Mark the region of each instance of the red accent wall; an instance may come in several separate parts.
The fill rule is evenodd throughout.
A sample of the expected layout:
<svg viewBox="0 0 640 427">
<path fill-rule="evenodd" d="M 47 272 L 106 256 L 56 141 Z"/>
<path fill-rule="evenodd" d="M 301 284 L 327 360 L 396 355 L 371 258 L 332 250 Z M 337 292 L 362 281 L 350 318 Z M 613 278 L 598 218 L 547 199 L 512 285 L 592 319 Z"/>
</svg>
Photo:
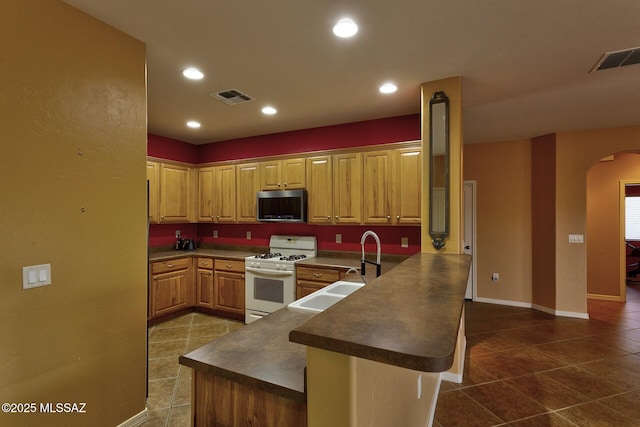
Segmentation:
<svg viewBox="0 0 640 427">
<path fill-rule="evenodd" d="M 148 134 L 147 151 L 148 156 L 194 164 L 199 163 L 198 158 L 198 146 L 181 141 L 165 137 L 152 134 Z"/>
<path fill-rule="evenodd" d="M 420 115 L 410 115 L 316 128 L 223 141 L 199 146 L 199 163 L 242 159 L 278 155 L 303 153 L 322 150 L 347 148 L 368 145 L 374 145 L 395 142 L 419 140 L 421 136 Z"/>
<path fill-rule="evenodd" d="M 148 140 L 148 156 L 196 164 L 212 162 L 308 152 L 407 141 L 420 140 L 420 115 L 411 115 L 331 126 L 218 142 L 202 145 L 194 145 L 149 133 Z M 268 247 L 271 234 L 316 235 L 319 250 L 360 252 L 360 237 L 367 230 L 373 230 L 381 237 L 382 253 L 411 255 L 420 251 L 420 227 L 400 226 L 337 226 L 277 223 L 248 224 L 150 224 L 149 246 L 173 245 L 175 241 L 175 230 L 179 229 L 183 238 L 196 238 L 200 243 L 224 244 Z M 375 246 L 371 238 L 367 243 L 366 252 L 375 252 Z M 401 237 L 408 237 L 409 248 L 401 248 Z M 335 244 L 335 234 L 342 234 L 342 244 Z M 213 229 L 218 230 L 218 238 L 213 238 Z M 251 231 L 251 240 L 246 239 L 246 231 Z"/>
</svg>

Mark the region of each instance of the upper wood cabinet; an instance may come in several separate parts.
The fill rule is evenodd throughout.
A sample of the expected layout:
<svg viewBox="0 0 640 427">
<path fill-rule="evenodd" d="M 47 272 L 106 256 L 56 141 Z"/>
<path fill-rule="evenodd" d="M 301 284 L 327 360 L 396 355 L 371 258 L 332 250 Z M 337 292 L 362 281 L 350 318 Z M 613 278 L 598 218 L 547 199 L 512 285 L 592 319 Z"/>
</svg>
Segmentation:
<svg viewBox="0 0 640 427">
<path fill-rule="evenodd" d="M 333 213 L 333 222 L 336 224 L 358 224 L 362 222 L 362 192 L 363 188 L 362 177 L 362 153 L 349 153 L 347 154 L 333 156 Z"/>
<path fill-rule="evenodd" d="M 148 192 L 148 214 L 150 223 L 155 223 L 159 222 L 159 163 L 151 161 L 147 161 L 147 170 Z"/>
<path fill-rule="evenodd" d="M 260 172 L 260 188 L 263 190 L 277 190 L 300 189 L 305 188 L 305 158 L 296 158 L 294 159 L 277 160 L 262 162 L 259 164 Z"/>
<path fill-rule="evenodd" d="M 363 155 L 363 202 L 364 224 L 392 224 L 392 197 L 391 192 L 393 172 L 393 158 L 391 150 L 365 152 Z"/>
<path fill-rule="evenodd" d="M 393 219 L 395 224 L 414 225 L 421 225 L 421 200 L 422 190 L 421 186 L 422 174 L 422 151 L 420 147 L 394 150 L 394 180 L 393 193 L 394 205 Z"/>
<path fill-rule="evenodd" d="M 333 223 L 333 187 L 332 160 L 330 156 L 307 157 L 306 173 L 307 191 L 308 196 L 307 219 L 309 223 Z"/>
<path fill-rule="evenodd" d="M 159 206 L 160 222 L 189 222 L 194 220 L 194 205 L 195 173 L 194 169 L 187 166 L 163 163 L 159 163 L 160 199 Z"/>
<path fill-rule="evenodd" d="M 197 217 L 199 222 L 236 222 L 236 186 L 235 165 L 224 165 L 222 166 L 200 168 L 198 172 L 198 213 Z"/>
<path fill-rule="evenodd" d="M 237 203 L 237 221 L 244 223 L 257 223 L 256 200 L 256 194 L 260 189 L 260 185 L 259 168 L 258 163 L 236 164 Z"/>
</svg>

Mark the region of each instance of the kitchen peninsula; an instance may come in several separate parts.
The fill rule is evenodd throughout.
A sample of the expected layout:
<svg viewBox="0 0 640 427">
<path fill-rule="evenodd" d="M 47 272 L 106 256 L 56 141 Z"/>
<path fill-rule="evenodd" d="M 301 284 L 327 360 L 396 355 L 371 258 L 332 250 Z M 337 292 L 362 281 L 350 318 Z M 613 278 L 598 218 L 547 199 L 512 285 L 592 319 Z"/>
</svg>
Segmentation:
<svg viewBox="0 0 640 427">
<path fill-rule="evenodd" d="M 464 296 L 470 264 L 470 255 L 418 253 L 320 314 L 300 313 L 284 308 L 265 318 L 180 357 L 180 364 L 194 368 L 192 406 L 194 425 L 338 426 L 359 425 L 391 425 L 388 420 L 408 426 L 428 425 L 432 422 L 442 372 L 452 369 L 460 372 L 464 353 Z"/>
</svg>

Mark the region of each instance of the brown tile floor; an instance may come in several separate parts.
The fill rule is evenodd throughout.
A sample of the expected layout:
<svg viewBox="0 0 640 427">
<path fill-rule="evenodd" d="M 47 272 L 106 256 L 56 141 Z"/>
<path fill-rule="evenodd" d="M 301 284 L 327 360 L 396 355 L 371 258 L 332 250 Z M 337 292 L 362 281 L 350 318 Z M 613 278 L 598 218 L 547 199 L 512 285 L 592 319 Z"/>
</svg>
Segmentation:
<svg viewBox="0 0 640 427">
<path fill-rule="evenodd" d="M 589 320 L 555 317 L 535 310 L 468 302 L 466 308 L 467 355 L 462 385 L 443 381 L 438 401 L 434 425 L 439 426 L 640 426 L 640 284 L 627 286 L 627 303 L 588 300 Z"/>
<path fill-rule="evenodd" d="M 555 317 L 535 310 L 469 302 L 466 306 L 467 353 L 463 384 L 443 382 L 437 405 L 434 426 L 617 426 L 640 426 L 640 284 L 628 287 L 627 303 L 620 303 L 590 300 L 588 304 L 589 320 Z M 191 370 L 178 364 L 178 356 L 242 326 L 242 323 L 196 313 L 192 313 L 149 328 L 149 419 L 144 426 L 189 426 Z"/>
<path fill-rule="evenodd" d="M 149 418 L 142 426 L 166 427 L 190 426 L 191 396 L 191 369 L 178 364 L 178 357 L 242 326 L 242 323 L 197 313 L 191 313 L 175 319 L 148 328 L 149 344 L 149 395 L 147 401 L 147 407 L 149 411 Z"/>
</svg>

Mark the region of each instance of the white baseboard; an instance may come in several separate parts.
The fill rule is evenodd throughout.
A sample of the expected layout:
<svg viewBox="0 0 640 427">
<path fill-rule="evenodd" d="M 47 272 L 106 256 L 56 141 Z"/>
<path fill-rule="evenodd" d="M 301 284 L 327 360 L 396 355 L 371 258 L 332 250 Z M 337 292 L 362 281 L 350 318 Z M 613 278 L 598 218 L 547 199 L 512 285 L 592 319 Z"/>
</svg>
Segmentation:
<svg viewBox="0 0 640 427">
<path fill-rule="evenodd" d="M 540 305 L 515 301 L 504 300 L 485 298 L 476 298 L 475 302 L 489 303 L 493 304 L 502 305 L 525 308 L 530 308 L 550 314 L 557 316 L 584 319 L 589 319 L 588 313 L 572 312 L 567 311 L 557 310 Z"/>
<path fill-rule="evenodd" d="M 459 373 L 454 373 L 450 371 L 446 371 L 441 373 L 441 380 L 443 380 L 460 384 L 463 380 L 464 366 L 466 350 L 466 335 L 462 339 L 462 349 L 459 351 L 462 351 L 462 356 L 460 362 L 460 366 L 456 367 Z"/>
<path fill-rule="evenodd" d="M 532 303 L 527 303 L 515 301 L 486 298 L 478 297 L 475 300 L 476 302 L 489 303 L 493 304 L 511 306 L 515 307 L 528 308 L 532 308 Z"/>
<path fill-rule="evenodd" d="M 146 421 L 148 418 L 148 410 L 145 406 L 145 409 L 117 426 L 118 427 L 134 427 L 139 425 Z"/>
</svg>

